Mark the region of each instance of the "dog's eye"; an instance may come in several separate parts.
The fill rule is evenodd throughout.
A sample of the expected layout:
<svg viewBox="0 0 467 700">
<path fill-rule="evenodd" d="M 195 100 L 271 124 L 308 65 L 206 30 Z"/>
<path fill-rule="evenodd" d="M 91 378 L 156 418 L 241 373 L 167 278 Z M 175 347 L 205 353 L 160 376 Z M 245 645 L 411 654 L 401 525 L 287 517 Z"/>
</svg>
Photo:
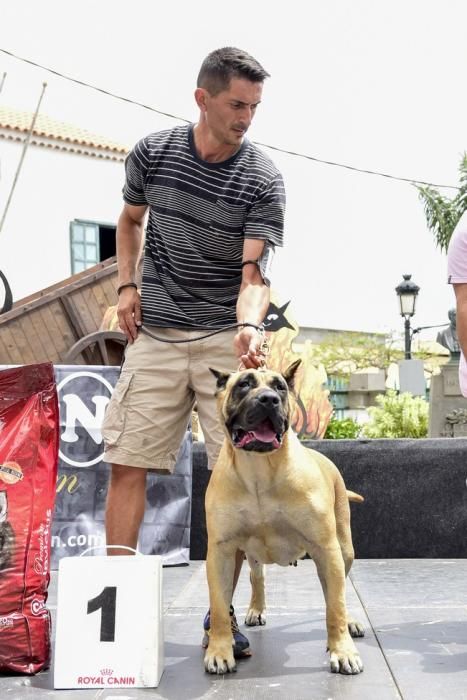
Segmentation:
<svg viewBox="0 0 467 700">
<path fill-rule="evenodd" d="M 242 389 L 247 388 L 249 388 L 250 384 L 249 380 L 248 379 L 244 379 L 240 381 L 239 381 L 237 386 Z"/>
<path fill-rule="evenodd" d="M 286 393 L 287 391 L 287 387 L 286 385 L 279 382 L 275 383 L 274 383 L 271 388 L 280 393 Z"/>
</svg>

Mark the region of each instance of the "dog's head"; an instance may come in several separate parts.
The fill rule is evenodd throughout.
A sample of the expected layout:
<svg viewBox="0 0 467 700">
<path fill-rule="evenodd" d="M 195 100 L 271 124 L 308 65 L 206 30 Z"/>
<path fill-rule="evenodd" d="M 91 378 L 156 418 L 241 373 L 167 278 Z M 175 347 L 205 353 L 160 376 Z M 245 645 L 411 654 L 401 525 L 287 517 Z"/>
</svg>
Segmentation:
<svg viewBox="0 0 467 700">
<path fill-rule="evenodd" d="M 217 381 L 217 397 L 220 416 L 226 435 L 235 448 L 262 453 L 274 451 L 281 447 L 283 438 L 289 427 L 290 415 L 291 410 L 289 392 L 293 390 L 294 376 L 302 360 L 297 360 L 282 374 L 267 370 L 246 370 L 230 374 L 211 369 Z"/>
</svg>

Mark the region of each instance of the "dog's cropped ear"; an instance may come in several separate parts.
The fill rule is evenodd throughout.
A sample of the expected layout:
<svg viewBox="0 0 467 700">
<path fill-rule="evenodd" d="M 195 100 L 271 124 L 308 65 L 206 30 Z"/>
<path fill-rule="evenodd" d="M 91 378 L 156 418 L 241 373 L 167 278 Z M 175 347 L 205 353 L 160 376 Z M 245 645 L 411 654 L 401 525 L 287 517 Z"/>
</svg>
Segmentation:
<svg viewBox="0 0 467 700">
<path fill-rule="evenodd" d="M 301 364 L 302 360 L 298 359 L 292 363 L 282 374 L 287 383 L 290 390 L 293 390 L 294 388 L 295 375 L 298 368 Z"/>
<path fill-rule="evenodd" d="M 221 372 L 212 368 L 209 368 L 210 372 L 215 376 L 216 380 L 216 387 L 218 391 L 224 389 L 231 374 L 229 373 Z"/>
</svg>

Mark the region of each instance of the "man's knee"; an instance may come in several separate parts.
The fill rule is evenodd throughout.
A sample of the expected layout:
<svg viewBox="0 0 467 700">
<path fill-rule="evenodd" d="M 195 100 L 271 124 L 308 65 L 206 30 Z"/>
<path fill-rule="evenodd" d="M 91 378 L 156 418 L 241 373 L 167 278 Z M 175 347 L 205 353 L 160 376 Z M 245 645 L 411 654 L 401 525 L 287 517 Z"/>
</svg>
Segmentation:
<svg viewBox="0 0 467 700">
<path fill-rule="evenodd" d="M 113 487 L 117 487 L 121 485 L 128 489 L 145 487 L 146 481 L 147 469 L 137 467 L 115 464 L 111 464 L 111 484 Z"/>
</svg>

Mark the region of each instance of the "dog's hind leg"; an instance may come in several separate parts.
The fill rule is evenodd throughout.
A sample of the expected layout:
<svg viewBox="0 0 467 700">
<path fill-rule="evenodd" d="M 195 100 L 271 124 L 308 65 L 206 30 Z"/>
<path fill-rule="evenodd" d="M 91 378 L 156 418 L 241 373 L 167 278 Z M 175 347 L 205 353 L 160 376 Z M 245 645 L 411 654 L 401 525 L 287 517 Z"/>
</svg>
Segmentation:
<svg viewBox="0 0 467 700">
<path fill-rule="evenodd" d="M 338 473 L 335 483 L 335 504 L 336 532 L 344 562 L 346 578 L 349 573 L 354 560 L 354 551 L 351 534 L 349 498 L 342 477 Z M 349 631 L 352 637 L 364 637 L 364 628 L 362 624 L 354 619 L 348 616 L 347 619 Z"/>
<path fill-rule="evenodd" d="M 326 546 L 315 546 L 310 554 L 314 560 L 323 589 L 326 602 L 326 619 L 328 642 L 328 649 L 330 653 L 330 659 L 331 671 L 347 674 L 359 674 L 364 668 L 357 650 L 351 637 L 349 629 L 345 598 L 345 568 L 340 547 L 336 537 L 331 532 L 331 538 L 327 538 Z"/>
<path fill-rule="evenodd" d="M 264 565 L 258 562 L 248 554 L 247 556 L 250 568 L 251 598 L 245 621 L 246 625 L 251 626 L 266 625 L 265 610 L 265 569 Z"/>
</svg>

